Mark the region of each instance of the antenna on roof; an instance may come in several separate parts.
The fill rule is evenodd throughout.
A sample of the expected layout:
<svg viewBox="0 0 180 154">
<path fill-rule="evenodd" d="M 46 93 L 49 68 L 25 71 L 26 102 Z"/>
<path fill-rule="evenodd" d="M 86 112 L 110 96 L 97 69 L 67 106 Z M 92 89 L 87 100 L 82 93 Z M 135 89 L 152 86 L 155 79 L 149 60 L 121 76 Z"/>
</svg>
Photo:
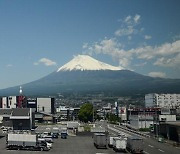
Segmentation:
<svg viewBox="0 0 180 154">
<path fill-rule="evenodd" d="M 21 96 L 23 91 L 22 90 L 22 86 L 20 86 L 20 89 L 19 92 Z"/>
</svg>

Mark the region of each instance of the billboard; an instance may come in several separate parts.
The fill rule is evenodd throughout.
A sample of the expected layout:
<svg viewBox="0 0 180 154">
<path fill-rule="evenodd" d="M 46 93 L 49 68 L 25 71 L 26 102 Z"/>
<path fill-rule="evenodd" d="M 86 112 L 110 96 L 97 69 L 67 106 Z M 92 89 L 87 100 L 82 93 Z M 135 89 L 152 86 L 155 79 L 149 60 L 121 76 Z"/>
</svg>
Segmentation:
<svg viewBox="0 0 180 154">
<path fill-rule="evenodd" d="M 170 109 L 168 108 L 161 108 L 161 114 L 164 115 L 170 115 Z"/>
</svg>

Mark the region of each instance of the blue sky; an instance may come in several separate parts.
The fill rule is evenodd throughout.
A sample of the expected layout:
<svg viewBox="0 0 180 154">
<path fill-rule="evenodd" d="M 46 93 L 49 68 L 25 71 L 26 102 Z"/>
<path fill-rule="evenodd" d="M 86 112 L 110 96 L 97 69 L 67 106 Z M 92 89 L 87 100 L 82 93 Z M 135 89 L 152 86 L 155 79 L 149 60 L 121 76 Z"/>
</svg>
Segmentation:
<svg viewBox="0 0 180 154">
<path fill-rule="evenodd" d="M 54 71 L 61 66 L 72 59 L 74 55 L 83 54 L 88 54 L 97 59 L 115 66 L 121 66 L 145 75 L 169 78 L 180 78 L 180 70 L 179 66 L 180 62 L 180 0 L 130 0 L 77 0 L 25 0 L 18 0 L 14 1 L 8 0 L 0 0 L 0 80 L 0 89 L 25 83 L 38 79 Z"/>
</svg>

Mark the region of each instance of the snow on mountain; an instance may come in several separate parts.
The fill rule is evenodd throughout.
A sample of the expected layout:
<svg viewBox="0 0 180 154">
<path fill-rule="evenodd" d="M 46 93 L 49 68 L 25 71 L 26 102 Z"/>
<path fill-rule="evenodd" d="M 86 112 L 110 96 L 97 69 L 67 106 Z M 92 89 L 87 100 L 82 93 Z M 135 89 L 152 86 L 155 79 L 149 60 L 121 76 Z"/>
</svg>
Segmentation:
<svg viewBox="0 0 180 154">
<path fill-rule="evenodd" d="M 99 61 L 87 55 L 77 55 L 79 56 L 75 56 L 72 60 L 61 67 L 57 70 L 57 72 L 62 71 L 67 71 L 78 70 L 82 71 L 87 70 L 121 70 L 125 68 L 120 67 L 116 67 Z"/>
</svg>

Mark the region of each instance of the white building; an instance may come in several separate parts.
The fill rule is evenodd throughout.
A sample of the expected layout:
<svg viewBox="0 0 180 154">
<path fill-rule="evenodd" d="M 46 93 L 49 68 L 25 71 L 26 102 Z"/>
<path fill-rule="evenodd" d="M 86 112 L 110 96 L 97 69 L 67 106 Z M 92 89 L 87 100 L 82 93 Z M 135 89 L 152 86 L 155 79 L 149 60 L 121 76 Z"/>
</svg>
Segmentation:
<svg viewBox="0 0 180 154">
<path fill-rule="evenodd" d="M 7 97 L 8 99 L 8 104 L 9 108 L 16 108 L 17 104 L 17 96 L 11 96 Z"/>
<path fill-rule="evenodd" d="M 7 97 L 2 97 L 2 108 L 4 109 L 8 108 L 8 101 Z"/>
<path fill-rule="evenodd" d="M 37 98 L 37 112 L 46 112 L 44 113 L 54 114 L 54 109 L 55 111 L 54 106 L 54 98 Z"/>
<path fill-rule="evenodd" d="M 135 128 L 133 129 L 148 128 L 153 124 L 153 119 L 154 115 L 152 114 L 144 113 L 146 114 L 140 113 L 142 114 L 133 115 L 129 115 L 130 127 Z"/>
<path fill-rule="evenodd" d="M 8 108 L 16 108 L 17 104 L 17 96 L 10 96 L 8 97 L 2 97 L 2 101 L 1 104 L 2 102 L 1 108 L 5 109 Z"/>
<path fill-rule="evenodd" d="M 162 107 L 173 108 L 180 107 L 180 94 L 159 94 L 154 93 L 150 94 L 146 94 L 145 97 L 145 106 L 148 107 Z"/>
</svg>

